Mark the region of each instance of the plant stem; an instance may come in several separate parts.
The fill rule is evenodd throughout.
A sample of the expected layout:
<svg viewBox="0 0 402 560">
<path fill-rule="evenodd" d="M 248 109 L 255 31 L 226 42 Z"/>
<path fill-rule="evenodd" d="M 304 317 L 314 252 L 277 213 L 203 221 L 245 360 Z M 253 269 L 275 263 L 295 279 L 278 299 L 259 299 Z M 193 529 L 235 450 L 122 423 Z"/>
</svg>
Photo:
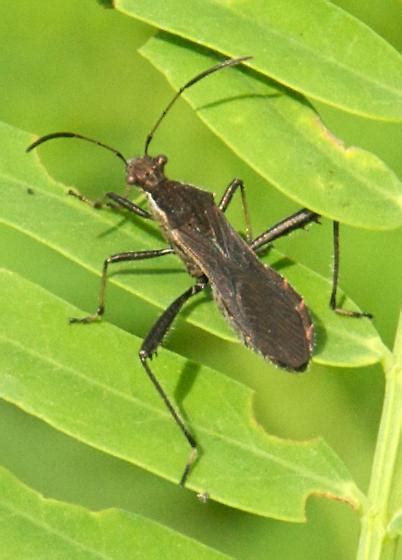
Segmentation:
<svg viewBox="0 0 402 560">
<path fill-rule="evenodd" d="M 387 353 L 384 358 L 383 363 L 385 374 L 385 391 L 383 407 L 369 486 L 367 508 L 362 518 L 362 525 L 357 557 L 357 560 L 378 560 L 384 557 L 386 545 L 390 543 L 386 531 L 390 516 L 388 505 L 395 464 L 400 437 L 402 421 L 402 314 L 401 314 L 395 342 L 394 354 Z"/>
</svg>

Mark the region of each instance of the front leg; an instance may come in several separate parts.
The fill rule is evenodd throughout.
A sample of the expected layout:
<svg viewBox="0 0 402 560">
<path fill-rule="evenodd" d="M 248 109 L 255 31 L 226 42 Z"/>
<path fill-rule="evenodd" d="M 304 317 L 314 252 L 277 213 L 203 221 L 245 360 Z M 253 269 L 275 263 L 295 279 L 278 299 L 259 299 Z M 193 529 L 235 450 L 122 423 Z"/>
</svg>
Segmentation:
<svg viewBox="0 0 402 560">
<path fill-rule="evenodd" d="M 100 318 L 104 314 L 105 308 L 105 293 L 107 278 L 108 265 L 119 262 L 126 262 L 147 259 L 163 256 L 175 252 L 170 248 L 165 248 L 163 249 L 143 251 L 119 253 L 108 257 L 104 262 L 103 266 L 98 306 L 96 312 L 83 318 L 72 318 L 68 321 L 71 323 L 90 323 Z"/>
<path fill-rule="evenodd" d="M 86 196 L 71 189 L 69 189 L 68 194 L 77 198 L 81 201 L 87 204 L 96 209 L 100 209 L 106 204 L 113 208 L 117 208 L 115 205 L 107 202 L 108 199 L 112 200 L 119 207 L 126 209 L 135 214 L 145 219 L 153 219 L 152 215 L 147 211 L 142 208 L 125 197 L 112 192 L 106 193 L 101 199 L 97 200 L 93 200 L 86 197 Z"/>
</svg>

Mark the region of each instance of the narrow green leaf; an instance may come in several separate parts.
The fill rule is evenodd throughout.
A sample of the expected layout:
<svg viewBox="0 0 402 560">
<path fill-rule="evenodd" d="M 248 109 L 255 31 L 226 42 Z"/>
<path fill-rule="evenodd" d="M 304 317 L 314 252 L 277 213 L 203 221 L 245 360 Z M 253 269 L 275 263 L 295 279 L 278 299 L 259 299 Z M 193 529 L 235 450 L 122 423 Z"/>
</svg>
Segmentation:
<svg viewBox="0 0 402 560">
<path fill-rule="evenodd" d="M 81 507 L 45 498 L 20 482 L 0 466 L 0 525 L 1 559 L 36 560 L 54 559 L 61 560 L 144 560 L 158 560 L 162 557 L 168 560 L 200 560 L 228 560 L 230 557 L 157 523 L 132 513 L 114 509 L 92 512 Z"/>
<path fill-rule="evenodd" d="M 253 55 L 251 66 L 260 72 L 297 91 L 316 99 L 359 115 L 386 120 L 402 120 L 402 64 L 400 55 L 385 41 L 360 21 L 326 0 L 305 1 L 284 0 L 280 2 L 257 0 L 245 2 L 228 2 L 224 0 L 189 0 L 184 10 L 181 0 L 160 1 L 156 0 L 115 0 L 114 5 L 116 9 L 172 33 L 230 56 Z"/>
<path fill-rule="evenodd" d="M 60 430 L 92 446 L 136 464 L 175 482 L 179 479 L 187 457 L 189 447 L 144 373 L 136 354 L 142 341 L 106 323 L 88 326 L 67 324 L 66 317 L 77 315 L 77 310 L 44 290 L 8 271 L 0 273 L 0 293 L 4 295 L 3 312 L 8 321 L 0 336 L 0 395 L 29 413 L 41 418 Z M 202 454 L 191 474 L 188 486 L 226 504 L 262 515 L 296 521 L 304 520 L 305 499 L 313 493 L 343 500 L 357 508 L 362 497 L 343 463 L 321 439 L 298 443 L 269 436 L 257 425 L 252 415 L 252 391 L 209 368 L 187 362 L 182 358 L 164 349 L 163 359 L 157 360 L 157 377 L 173 400 L 182 376 L 191 377 L 191 390 L 187 387 L 185 397 L 180 403 L 202 450 Z"/>
<path fill-rule="evenodd" d="M 24 148 L 31 140 L 29 135 L 4 125 L 0 130 L 0 137 L 3 148 L 0 161 L 0 178 L 3 182 L 0 192 L 0 222 L 26 235 L 87 270 L 99 275 L 102 262 L 108 255 L 127 250 L 152 249 L 165 244 L 155 240 L 140 220 L 121 224 L 121 216 L 107 210 L 96 211 L 72 197 L 67 196 L 65 187 L 46 177 L 35 154 L 29 154 L 20 158 Z M 377 362 L 383 353 L 382 343 L 372 324 L 367 320 L 358 321 L 338 316 L 329 310 L 330 282 L 302 266 L 287 263 L 283 272 L 306 299 L 315 319 L 317 332 L 315 360 L 326 364 L 355 367 Z M 113 283 L 162 309 L 166 308 L 189 284 L 189 278 L 176 256 L 167 256 L 162 259 L 155 259 L 150 266 L 148 261 L 136 262 L 133 275 L 115 275 L 109 279 Z M 238 337 L 228 327 L 213 302 L 207 302 L 204 295 L 204 304 L 195 306 L 186 320 L 197 326 L 222 338 L 238 342 Z M 280 253 L 272 251 L 269 258 L 272 265 L 281 264 Z M 7 169 L 7 165 L 18 160 L 20 162 L 13 177 L 13 168 Z M 349 299 L 343 304 L 347 308 L 358 309 Z M 35 196 L 27 196 L 27 187 L 31 187 L 37 192 Z"/>
<path fill-rule="evenodd" d="M 281 191 L 299 203 L 327 217 L 359 227 L 374 229 L 391 229 L 402 225 L 402 184 L 395 175 L 379 158 L 367 151 L 354 147 L 347 147 L 326 128 L 314 110 L 301 98 L 249 73 L 230 69 L 207 78 L 207 83 L 197 85 L 184 94 L 204 122 L 240 157 L 263 177 Z M 179 40 L 173 41 L 165 35 L 161 34 L 149 41 L 140 52 L 165 74 L 176 90 L 198 72 L 216 63 L 216 59 L 209 53 L 194 50 L 189 44 Z"/>
</svg>

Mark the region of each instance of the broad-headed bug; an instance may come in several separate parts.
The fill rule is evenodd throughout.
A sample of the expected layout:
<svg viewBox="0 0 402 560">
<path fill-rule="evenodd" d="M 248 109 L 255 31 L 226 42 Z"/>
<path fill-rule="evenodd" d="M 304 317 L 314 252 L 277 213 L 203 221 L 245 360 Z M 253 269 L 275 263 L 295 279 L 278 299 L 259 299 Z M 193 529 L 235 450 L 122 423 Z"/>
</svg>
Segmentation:
<svg viewBox="0 0 402 560">
<path fill-rule="evenodd" d="M 304 208 L 273 226 L 253 240 L 250 236 L 248 213 L 243 182 L 235 178 L 226 189 L 220 202 L 216 204 L 212 194 L 191 185 L 168 179 L 164 171 L 167 160 L 165 155 L 149 156 L 148 149 L 156 129 L 183 91 L 216 71 L 242 63 L 251 57 L 242 57 L 226 60 L 196 75 L 179 90 L 162 113 L 146 139 L 143 156 L 127 160 L 120 152 L 107 145 L 82 135 L 69 132 L 57 132 L 41 137 L 28 147 L 27 152 L 51 139 L 63 137 L 79 138 L 96 144 L 111 151 L 125 163 L 127 185 L 139 187 L 147 194 L 149 212 L 122 196 L 109 191 L 104 199 L 143 218 L 157 221 L 169 246 L 163 249 L 127 252 L 111 255 L 104 261 L 98 308 L 94 314 L 83 318 L 73 318 L 71 322 L 90 323 L 104 314 L 105 291 L 108 267 L 113 263 L 147 259 L 175 253 L 180 257 L 195 283 L 183 293 L 162 313 L 145 338 L 139 352 L 139 358 L 147 374 L 191 447 L 191 452 L 179 483 L 184 485 L 191 467 L 197 456 L 197 443 L 191 432 L 151 369 L 150 361 L 184 303 L 210 284 L 216 302 L 229 322 L 238 333 L 246 345 L 280 367 L 292 371 L 304 371 L 310 362 L 314 343 L 314 327 L 308 310 L 302 298 L 281 275 L 258 260 L 255 252 L 276 239 L 317 220 L 320 215 Z M 224 214 L 234 194 L 240 188 L 246 222 L 247 240 L 243 239 L 229 224 Z M 336 296 L 339 265 L 338 223 L 334 223 L 334 275 L 330 306 L 341 313 L 354 316 L 363 314 L 336 309 Z M 70 193 L 99 208 L 103 202 L 91 202 L 82 195 Z"/>
</svg>

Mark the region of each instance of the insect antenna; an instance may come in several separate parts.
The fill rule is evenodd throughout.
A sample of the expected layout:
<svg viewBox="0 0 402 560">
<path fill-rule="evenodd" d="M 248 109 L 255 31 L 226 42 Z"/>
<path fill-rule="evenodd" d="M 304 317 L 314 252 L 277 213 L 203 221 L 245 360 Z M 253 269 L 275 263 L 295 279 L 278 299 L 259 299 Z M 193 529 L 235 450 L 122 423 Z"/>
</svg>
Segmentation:
<svg viewBox="0 0 402 560">
<path fill-rule="evenodd" d="M 244 56 L 232 59 L 227 59 L 206 70 L 203 71 L 191 79 L 179 89 L 160 116 L 150 132 L 147 136 L 145 143 L 145 147 L 144 151 L 145 155 L 148 155 L 148 149 L 155 132 L 166 115 L 176 101 L 184 91 L 202 79 L 215 72 L 222 69 L 239 64 L 252 58 L 252 56 Z"/>
<path fill-rule="evenodd" d="M 126 158 L 117 150 L 101 142 L 82 135 L 77 133 L 69 132 L 55 132 L 43 136 L 38 139 L 26 148 L 26 152 L 29 152 L 45 142 L 57 138 L 76 138 L 84 140 L 93 143 L 110 151 L 116 155 L 120 159 L 124 162 L 126 167 L 128 164 Z"/>
</svg>

